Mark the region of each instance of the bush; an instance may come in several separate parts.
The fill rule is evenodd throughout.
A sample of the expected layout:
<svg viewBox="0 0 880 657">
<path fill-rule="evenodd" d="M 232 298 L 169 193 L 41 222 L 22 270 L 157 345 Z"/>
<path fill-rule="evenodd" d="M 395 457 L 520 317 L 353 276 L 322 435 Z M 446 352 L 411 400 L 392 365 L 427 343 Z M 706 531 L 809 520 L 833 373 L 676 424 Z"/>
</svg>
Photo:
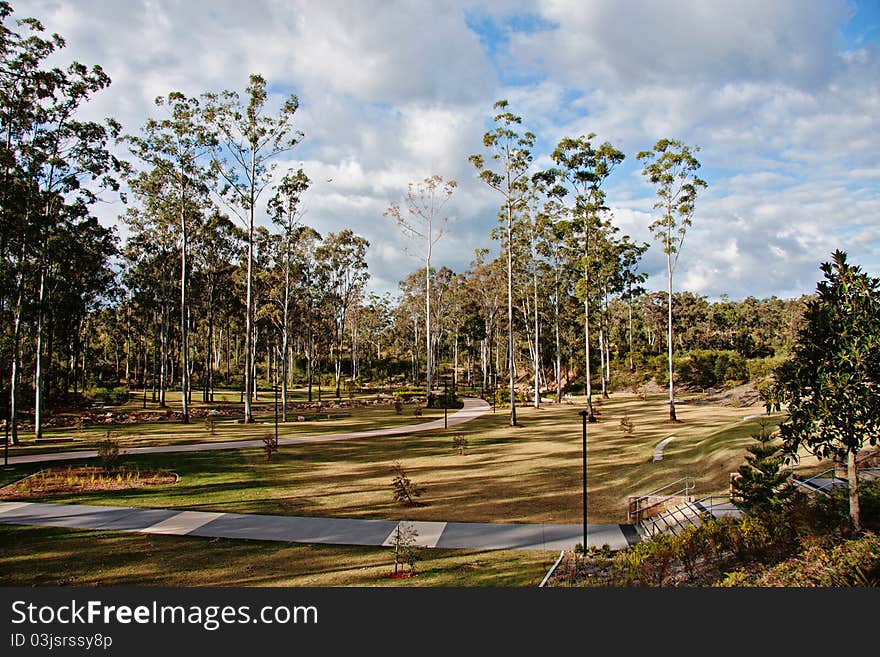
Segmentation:
<svg viewBox="0 0 880 657">
<path fill-rule="evenodd" d="M 737 383 L 746 381 L 749 376 L 746 360 L 736 352 L 732 351 L 702 350 L 693 350 L 676 363 L 677 371 L 677 378 L 680 382 L 705 388 L 717 386 L 726 382 Z"/>
<path fill-rule="evenodd" d="M 120 457 L 120 449 L 118 440 L 108 435 L 108 437 L 98 443 L 98 457 L 102 467 L 107 472 L 114 472 L 118 466 Z"/>
<path fill-rule="evenodd" d="M 424 491 L 424 488 L 412 483 L 402 465 L 398 462 L 393 467 L 393 471 L 394 477 L 391 485 L 395 501 L 405 506 L 420 506 L 416 498 L 420 497 Z"/>
<path fill-rule="evenodd" d="M 398 396 L 396 396 L 393 402 L 394 406 L 395 413 L 399 415 L 403 413 L 404 404 L 403 400 Z"/>
</svg>

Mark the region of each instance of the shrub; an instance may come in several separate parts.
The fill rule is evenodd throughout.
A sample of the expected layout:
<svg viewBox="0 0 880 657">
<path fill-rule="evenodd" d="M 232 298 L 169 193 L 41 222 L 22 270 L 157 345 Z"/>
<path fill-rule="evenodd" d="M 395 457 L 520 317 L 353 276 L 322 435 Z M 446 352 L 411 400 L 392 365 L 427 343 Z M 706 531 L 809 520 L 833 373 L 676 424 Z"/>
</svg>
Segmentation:
<svg viewBox="0 0 880 657">
<path fill-rule="evenodd" d="M 399 415 L 403 413 L 404 404 L 403 400 L 398 396 L 396 396 L 393 402 L 394 406 L 395 413 Z"/>
<path fill-rule="evenodd" d="M 413 415 L 418 417 L 422 415 L 422 407 L 420 403 L 416 402 L 414 406 L 413 413 Z"/>
<path fill-rule="evenodd" d="M 272 459 L 271 458 L 272 454 L 278 450 L 278 446 L 276 445 L 274 435 L 272 434 L 267 434 L 262 438 L 263 444 L 263 449 L 266 455 L 264 459 L 268 461 Z"/>
<path fill-rule="evenodd" d="M 466 437 L 460 433 L 456 433 L 453 438 L 453 447 L 459 455 L 465 455 L 467 447 L 468 442 Z"/>
<path fill-rule="evenodd" d="M 108 436 L 103 440 L 98 443 L 98 457 L 102 467 L 107 472 L 114 472 L 118 466 L 120 457 L 120 449 L 118 440 L 110 436 L 108 431 Z"/>
<path fill-rule="evenodd" d="M 394 549 L 394 574 L 397 575 L 404 564 L 408 565 L 410 574 L 415 574 L 415 564 L 420 558 L 418 547 L 416 545 L 416 538 L 418 533 L 413 526 L 405 522 L 399 522 L 393 534 L 392 545 Z"/>
<path fill-rule="evenodd" d="M 395 501 L 405 506 L 411 507 L 420 505 L 416 498 L 420 497 L 424 491 L 424 488 L 417 485 L 412 482 L 401 464 L 398 461 L 393 467 L 392 471 L 394 475 L 391 485 Z"/>
</svg>

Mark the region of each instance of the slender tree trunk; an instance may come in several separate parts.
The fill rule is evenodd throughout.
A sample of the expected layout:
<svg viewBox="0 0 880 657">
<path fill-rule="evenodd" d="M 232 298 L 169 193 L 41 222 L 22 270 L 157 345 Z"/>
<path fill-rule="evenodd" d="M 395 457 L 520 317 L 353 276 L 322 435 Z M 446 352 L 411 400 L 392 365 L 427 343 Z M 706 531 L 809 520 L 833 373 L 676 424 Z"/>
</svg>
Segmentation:
<svg viewBox="0 0 880 657">
<path fill-rule="evenodd" d="M 533 280 L 534 322 L 534 360 L 533 364 L 534 370 L 534 408 L 540 408 L 540 356 L 539 323 L 538 290 L 537 261 L 534 244 L 534 237 L 533 242 Z"/>
<path fill-rule="evenodd" d="M 168 322 L 167 318 L 168 312 L 167 306 L 163 306 L 162 311 L 162 318 L 160 332 L 160 367 L 159 390 L 159 404 L 163 409 L 166 405 L 167 370 L 168 358 Z"/>
<path fill-rule="evenodd" d="M 850 449 L 847 454 L 847 473 L 849 496 L 849 509 L 854 532 L 861 532 L 862 526 L 860 511 L 860 501 L 859 497 L 857 463 L 856 458 L 857 454 L 855 450 Z"/>
<path fill-rule="evenodd" d="M 184 197 L 185 193 L 182 189 L 180 203 L 181 251 L 181 266 L 180 287 L 181 309 L 181 388 L 182 410 L 182 424 L 189 424 L 189 377 L 190 379 L 188 344 L 187 281 L 187 229 L 185 217 Z"/>
<path fill-rule="evenodd" d="M 251 351 L 252 343 L 253 317 L 253 271 L 254 249 L 254 224 L 255 194 L 254 183 L 255 162 L 252 156 L 251 166 L 248 241 L 247 266 L 246 297 L 245 345 L 245 359 L 244 368 L 245 374 L 244 415 L 243 422 L 247 424 L 253 422 L 251 405 L 253 385 L 252 376 L 252 355 Z"/>
<path fill-rule="evenodd" d="M 41 267 L 38 300 L 35 358 L 34 391 L 34 428 L 36 441 L 42 439 L 42 415 L 43 367 L 43 357 L 44 309 L 46 289 L 46 272 L 44 263 Z M 46 250 L 47 245 L 43 244 Z"/>
<path fill-rule="evenodd" d="M 17 423 L 18 425 L 18 406 L 17 391 L 19 375 L 19 364 L 21 360 L 21 332 L 23 297 L 23 280 L 24 276 L 23 269 L 20 269 L 18 291 L 14 314 L 13 329 L 13 343 L 10 385 L 9 419 L 12 444 L 19 445 Z"/>
<path fill-rule="evenodd" d="M 513 331 L 513 303 L 512 280 L 512 210 L 510 198 L 508 199 L 507 208 L 507 224 L 508 232 L 507 257 L 508 279 L 508 349 L 509 361 L 508 365 L 509 375 L 510 397 L 510 426 L 517 426 L 515 388 L 514 340 Z"/>
<path fill-rule="evenodd" d="M 426 259 L 426 267 L 425 271 L 426 277 L 426 294 L 425 298 L 426 302 L 426 396 L 432 393 L 433 385 L 432 371 L 433 365 L 433 352 L 431 338 L 430 290 L 430 280 L 431 234 L 429 225 L 428 251 L 428 255 Z"/>
<path fill-rule="evenodd" d="M 559 294 L 559 284 L 558 261 L 556 262 L 555 279 L 554 306 L 555 355 L 556 398 L 556 404 L 561 404 L 563 392 L 562 385 L 561 350 L 560 331 Z"/>
<path fill-rule="evenodd" d="M 630 293 L 628 303 L 628 342 L 629 364 L 629 368 L 631 373 L 635 371 L 633 355 L 633 317 L 631 291 Z"/>
<path fill-rule="evenodd" d="M 282 421 L 287 422 L 288 367 L 289 339 L 289 307 L 290 285 L 290 228 L 288 228 L 287 242 L 285 252 L 285 273 L 283 307 L 282 346 L 282 352 L 281 357 L 282 363 L 281 386 L 282 416 Z"/>
<path fill-rule="evenodd" d="M 677 421 L 674 399 L 673 364 L 673 341 L 672 318 L 672 303 L 673 299 L 672 294 L 672 274 L 671 253 L 667 253 L 668 279 L 668 315 L 667 336 L 669 391 L 669 419 L 673 422 Z"/>
</svg>

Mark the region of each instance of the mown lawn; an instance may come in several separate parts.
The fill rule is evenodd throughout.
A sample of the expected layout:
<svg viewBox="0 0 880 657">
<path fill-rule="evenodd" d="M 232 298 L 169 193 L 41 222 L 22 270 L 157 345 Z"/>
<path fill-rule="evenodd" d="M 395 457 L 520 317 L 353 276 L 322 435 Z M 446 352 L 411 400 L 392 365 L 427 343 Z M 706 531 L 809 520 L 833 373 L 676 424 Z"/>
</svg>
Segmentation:
<svg viewBox="0 0 880 657">
<path fill-rule="evenodd" d="M 190 537 L 184 537 L 0 525 L 0 586 L 163 586 L 172 587 L 251 586 L 407 586 L 430 587 L 453 586 L 537 586 L 555 559 L 556 553 L 537 551 L 516 551 L 422 550 L 416 576 L 392 580 L 393 556 L 391 548 L 315 545 Z"/>
<path fill-rule="evenodd" d="M 45 500 L 97 504 L 293 515 L 451 521 L 540 522 L 578 523 L 581 518 L 581 404 L 545 405 L 541 409 L 519 408 L 520 427 L 509 428 L 504 408 L 460 427 L 409 435 L 284 446 L 267 462 L 259 449 L 125 457 L 132 468 L 172 470 L 181 476 L 178 484 L 147 489 L 60 495 Z M 744 421 L 743 417 L 759 413 L 760 409 L 723 407 L 684 402 L 678 406 L 679 424 L 668 424 L 666 406 L 661 396 L 642 399 L 620 394 L 599 405 L 600 422 L 588 426 L 589 521 L 593 523 L 626 522 L 627 496 L 648 492 L 685 475 L 696 478 L 696 496 L 727 492 L 729 474 L 744 462 L 745 450 L 763 417 Z M 390 488 L 394 463 L 401 462 L 412 481 L 426 488 L 419 507 L 402 507 L 394 502 Z M 675 436 L 661 462 L 651 462 L 655 445 L 670 434 Z M 467 453 L 459 456 L 452 447 L 453 436 L 461 434 L 468 440 Z M 626 414 L 635 425 L 630 438 L 620 430 L 620 419 Z M 40 468 L 34 466 L 2 473 L 1 482 Z"/>
</svg>

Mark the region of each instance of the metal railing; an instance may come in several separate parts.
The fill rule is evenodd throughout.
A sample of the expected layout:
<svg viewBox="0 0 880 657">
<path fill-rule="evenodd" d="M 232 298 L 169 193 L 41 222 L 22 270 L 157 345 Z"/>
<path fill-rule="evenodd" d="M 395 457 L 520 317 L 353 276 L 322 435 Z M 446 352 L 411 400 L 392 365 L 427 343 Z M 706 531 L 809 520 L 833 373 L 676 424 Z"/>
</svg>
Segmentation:
<svg viewBox="0 0 880 657">
<path fill-rule="evenodd" d="M 638 522 L 642 520 L 646 511 L 666 504 L 669 499 L 676 498 L 683 498 L 688 501 L 695 487 L 695 481 L 693 477 L 685 476 L 661 487 L 649 493 L 637 497 L 629 501 L 628 515 L 630 522 Z M 666 492 L 675 487 L 680 487 L 672 492 Z"/>
<path fill-rule="evenodd" d="M 835 475 L 837 468 L 833 467 L 810 477 L 806 479 L 800 479 L 796 477 L 791 478 L 794 484 L 805 489 L 809 492 L 814 493 L 819 493 L 827 496 L 830 490 L 838 486 L 839 479 Z M 819 484 L 814 482 L 821 479 L 828 479 L 828 482 Z"/>
</svg>

